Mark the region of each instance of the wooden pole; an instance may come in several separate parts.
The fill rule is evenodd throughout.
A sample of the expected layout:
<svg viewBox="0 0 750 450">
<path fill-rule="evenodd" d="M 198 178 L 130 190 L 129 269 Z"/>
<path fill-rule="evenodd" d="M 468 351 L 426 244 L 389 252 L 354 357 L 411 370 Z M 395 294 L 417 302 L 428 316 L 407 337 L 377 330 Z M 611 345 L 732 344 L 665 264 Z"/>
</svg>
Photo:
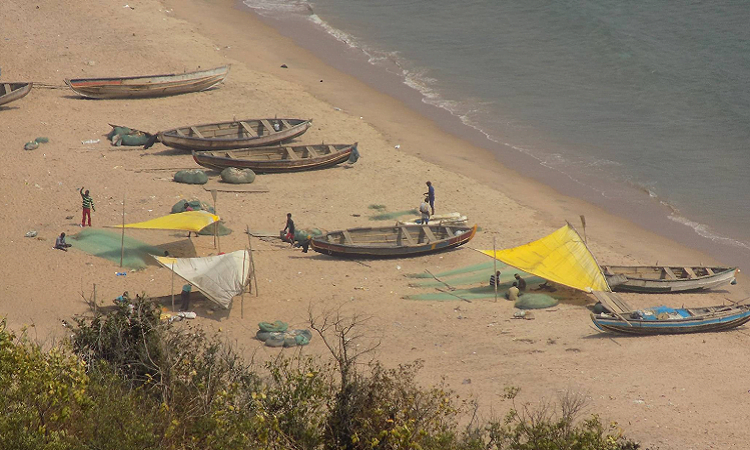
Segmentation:
<svg viewBox="0 0 750 450">
<path fill-rule="evenodd" d="M 218 190 L 214 189 L 210 191 L 213 199 L 213 202 L 214 214 L 217 215 L 216 202 L 217 204 L 217 191 Z M 214 248 L 217 248 L 218 232 L 218 222 L 214 222 Z M 219 251 L 220 253 L 220 248 Z"/>
<path fill-rule="evenodd" d="M 497 269 L 496 246 L 496 238 L 497 237 L 493 236 L 493 265 L 494 267 L 493 272 L 493 276 L 495 276 L 494 291 L 494 302 L 497 302 L 498 298 L 498 286 L 499 280 L 497 276 Z"/>
<path fill-rule="evenodd" d="M 123 196 L 122 217 L 122 223 L 121 244 L 121 252 L 120 265 L 121 269 L 123 267 L 124 251 L 124 246 L 125 224 L 125 195 Z"/>
<path fill-rule="evenodd" d="M 580 215 L 580 219 L 582 224 L 584 235 L 584 242 L 587 243 L 586 232 L 586 222 L 585 217 L 584 215 Z"/>
<path fill-rule="evenodd" d="M 93 297 L 94 311 L 96 314 L 97 310 L 97 306 L 96 291 L 96 285 L 94 282 L 93 287 Z"/>
<path fill-rule="evenodd" d="M 175 310 L 175 304 L 174 283 L 174 262 L 173 260 L 171 267 L 172 272 L 171 279 L 171 292 L 172 308 L 172 312 L 176 311 Z"/>
<path fill-rule="evenodd" d="M 241 318 L 244 318 L 244 298 L 245 290 L 247 285 L 247 281 L 249 277 L 249 274 L 243 281 L 243 287 L 241 295 Z M 246 251 L 244 252 L 243 253 L 243 262 L 242 271 L 243 277 L 245 274 L 245 267 L 246 263 L 247 251 Z"/>
<path fill-rule="evenodd" d="M 255 296 L 257 297 L 259 296 L 258 289 L 258 285 L 254 260 L 252 247 L 250 229 L 249 231 L 249 226 L 246 226 L 246 232 L 248 236 L 248 242 L 250 262 L 250 267 L 252 271 L 253 276 L 253 280 L 255 288 Z"/>
</svg>

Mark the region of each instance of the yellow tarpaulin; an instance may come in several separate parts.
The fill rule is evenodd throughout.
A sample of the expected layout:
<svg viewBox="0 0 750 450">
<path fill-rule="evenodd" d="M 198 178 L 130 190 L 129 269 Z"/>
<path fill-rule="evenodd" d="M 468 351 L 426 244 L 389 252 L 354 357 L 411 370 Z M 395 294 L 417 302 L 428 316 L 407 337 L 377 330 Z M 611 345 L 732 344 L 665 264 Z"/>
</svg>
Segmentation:
<svg viewBox="0 0 750 450">
<path fill-rule="evenodd" d="M 586 292 L 597 291 L 611 291 L 602 272 L 600 267 L 578 233 L 567 223 L 566 225 L 549 235 L 536 241 L 518 247 L 496 251 L 484 250 L 482 252 L 503 262 L 526 272 L 563 285 Z"/>
<path fill-rule="evenodd" d="M 189 231 L 198 232 L 207 226 L 219 221 L 220 217 L 205 211 L 185 211 L 187 212 L 176 213 L 142 222 L 128 224 L 124 224 L 124 228 L 137 229 L 166 230 Z M 114 228 L 122 228 L 122 225 L 115 225 Z"/>
</svg>

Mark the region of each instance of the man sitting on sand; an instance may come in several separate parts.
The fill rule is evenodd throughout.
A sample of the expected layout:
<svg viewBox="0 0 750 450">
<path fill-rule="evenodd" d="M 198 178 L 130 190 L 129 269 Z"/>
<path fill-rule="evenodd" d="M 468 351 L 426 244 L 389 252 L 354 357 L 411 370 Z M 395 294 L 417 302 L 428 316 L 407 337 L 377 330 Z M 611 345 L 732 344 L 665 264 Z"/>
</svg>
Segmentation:
<svg viewBox="0 0 750 450">
<path fill-rule="evenodd" d="M 525 280 L 517 273 L 513 275 L 518 284 L 518 287 L 520 291 L 525 291 L 527 286 L 527 284 Z"/>
<path fill-rule="evenodd" d="M 505 294 L 506 299 L 513 302 L 517 301 L 520 294 L 520 292 L 515 281 Z"/>
<path fill-rule="evenodd" d="M 66 235 L 63 231 L 56 239 L 54 249 L 58 249 L 60 250 L 67 251 L 67 248 L 71 247 L 73 245 L 66 243 L 65 238 Z"/>
</svg>

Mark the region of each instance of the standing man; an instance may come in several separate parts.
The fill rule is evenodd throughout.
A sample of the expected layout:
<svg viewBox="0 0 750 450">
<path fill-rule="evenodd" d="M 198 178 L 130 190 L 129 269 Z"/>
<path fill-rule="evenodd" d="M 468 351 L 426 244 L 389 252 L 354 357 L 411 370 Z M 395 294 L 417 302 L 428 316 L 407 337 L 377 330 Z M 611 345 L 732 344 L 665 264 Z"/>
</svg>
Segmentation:
<svg viewBox="0 0 750 450">
<path fill-rule="evenodd" d="M 422 223 L 423 225 L 427 225 L 429 223 L 430 213 L 430 208 L 428 204 L 429 199 L 426 196 L 424 200 L 420 205 L 419 208 L 419 212 L 421 213 Z"/>
<path fill-rule="evenodd" d="M 295 225 L 292 219 L 292 214 L 287 212 L 287 218 L 286 225 L 282 232 L 286 232 L 285 239 L 293 245 L 294 245 Z"/>
<path fill-rule="evenodd" d="M 82 220 L 81 227 L 85 227 L 87 217 L 88 219 L 88 226 L 91 227 L 91 210 L 95 211 L 94 203 L 92 199 L 89 194 L 89 190 L 84 191 L 84 187 L 80 188 L 79 192 L 82 198 Z"/>
<path fill-rule="evenodd" d="M 435 190 L 433 186 L 432 185 L 431 181 L 427 181 L 426 184 L 428 186 L 428 190 L 429 191 L 424 194 L 428 197 L 430 206 L 431 208 L 431 215 L 435 215 L 435 209 L 434 205 L 435 201 Z"/>
<path fill-rule="evenodd" d="M 180 312 L 185 312 L 189 310 L 190 302 L 190 294 L 192 289 L 192 285 L 188 283 L 188 284 L 183 285 L 181 293 L 181 301 Z"/>
</svg>

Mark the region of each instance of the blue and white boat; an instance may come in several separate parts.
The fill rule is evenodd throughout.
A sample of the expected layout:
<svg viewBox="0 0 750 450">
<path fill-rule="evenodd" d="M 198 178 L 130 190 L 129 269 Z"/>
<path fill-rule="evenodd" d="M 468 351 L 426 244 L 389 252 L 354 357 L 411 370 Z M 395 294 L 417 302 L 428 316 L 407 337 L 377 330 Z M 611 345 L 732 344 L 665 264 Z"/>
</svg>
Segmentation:
<svg viewBox="0 0 750 450">
<path fill-rule="evenodd" d="M 692 308 L 671 308 L 663 306 L 620 313 L 606 312 L 598 314 L 591 314 L 591 318 L 595 325 L 602 331 L 636 335 L 676 334 L 722 331 L 738 327 L 750 321 L 750 305 L 729 305 Z"/>
</svg>

